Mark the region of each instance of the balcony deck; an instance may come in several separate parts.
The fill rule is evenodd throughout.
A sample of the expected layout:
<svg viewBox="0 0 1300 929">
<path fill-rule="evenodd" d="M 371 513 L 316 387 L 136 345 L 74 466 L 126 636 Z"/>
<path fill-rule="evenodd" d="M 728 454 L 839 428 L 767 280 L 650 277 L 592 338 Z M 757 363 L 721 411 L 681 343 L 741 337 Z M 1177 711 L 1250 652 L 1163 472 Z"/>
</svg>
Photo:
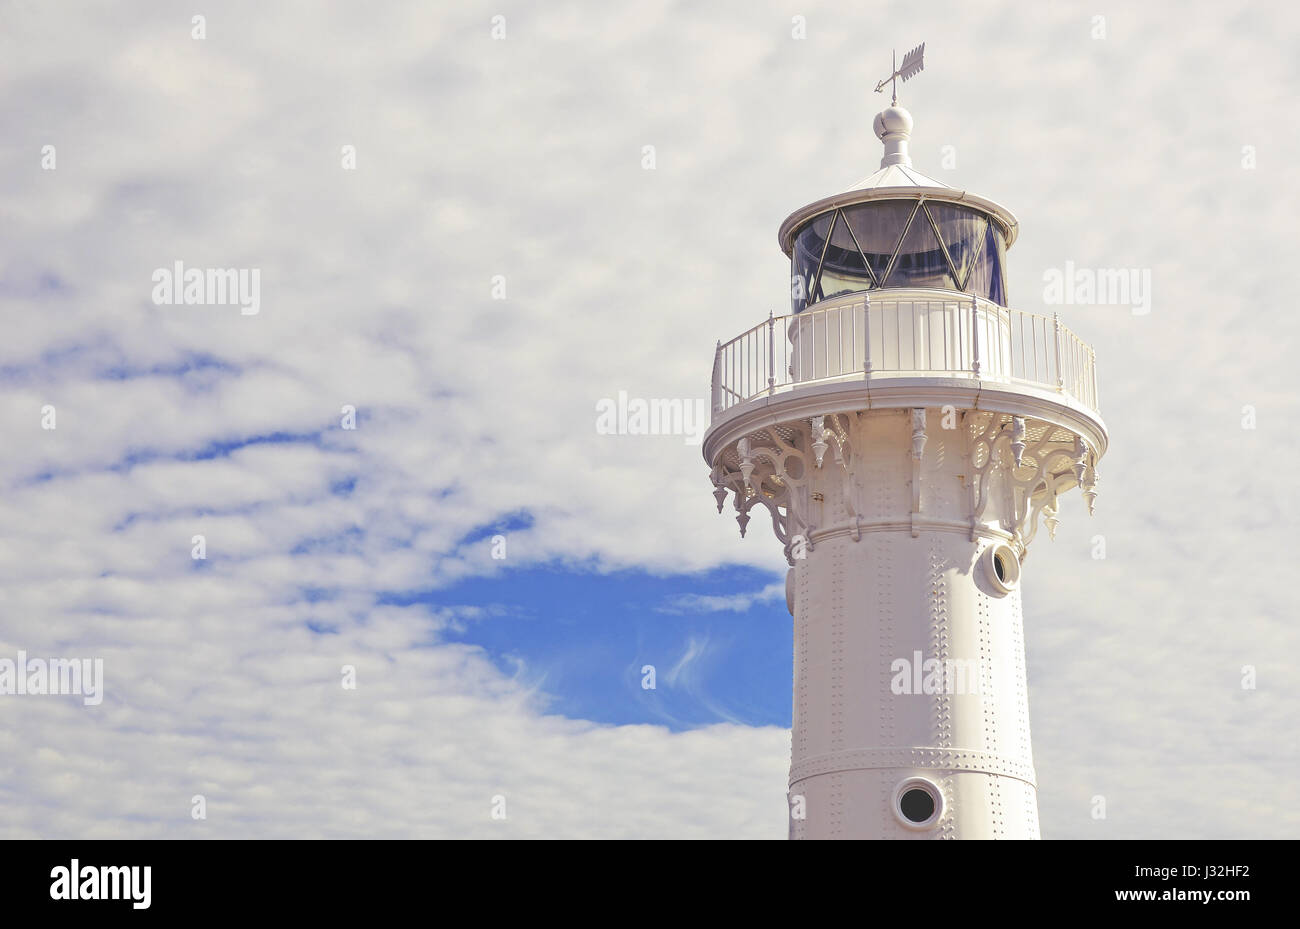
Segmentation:
<svg viewBox="0 0 1300 929">
<path fill-rule="evenodd" d="M 716 348 L 712 382 L 712 432 L 767 411 L 806 415 L 828 401 L 841 408 L 869 398 L 868 406 L 938 405 L 950 401 L 1032 415 L 1045 406 L 1059 414 L 1047 417 L 1080 430 L 1104 448 L 1107 436 L 1098 411 L 1095 352 L 1054 316 L 1036 315 L 949 290 L 885 289 L 828 299 L 799 314 L 774 316 Z"/>
</svg>

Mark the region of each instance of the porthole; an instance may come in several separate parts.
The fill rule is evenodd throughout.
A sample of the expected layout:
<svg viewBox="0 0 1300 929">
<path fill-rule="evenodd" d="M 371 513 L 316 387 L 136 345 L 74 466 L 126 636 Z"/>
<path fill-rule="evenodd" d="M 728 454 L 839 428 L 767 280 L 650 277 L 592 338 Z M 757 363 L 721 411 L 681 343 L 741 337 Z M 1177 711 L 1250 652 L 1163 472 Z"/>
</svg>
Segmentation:
<svg viewBox="0 0 1300 929">
<path fill-rule="evenodd" d="M 910 829 L 920 830 L 929 828 L 936 824 L 943 814 L 944 806 L 942 793 L 936 784 L 925 778 L 916 777 L 904 780 L 896 788 L 894 794 L 894 812 L 901 824 Z"/>
<path fill-rule="evenodd" d="M 985 573 L 995 588 L 1002 593 L 1009 593 L 1019 585 L 1021 567 L 1019 557 L 1009 545 L 1000 542 L 987 547 L 984 556 Z"/>
</svg>

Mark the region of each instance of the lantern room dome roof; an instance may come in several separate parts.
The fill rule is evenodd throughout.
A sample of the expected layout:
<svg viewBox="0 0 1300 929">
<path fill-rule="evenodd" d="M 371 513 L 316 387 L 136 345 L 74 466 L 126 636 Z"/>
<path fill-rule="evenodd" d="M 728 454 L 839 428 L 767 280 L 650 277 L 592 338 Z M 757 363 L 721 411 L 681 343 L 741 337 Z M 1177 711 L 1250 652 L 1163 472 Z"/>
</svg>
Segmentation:
<svg viewBox="0 0 1300 929">
<path fill-rule="evenodd" d="M 919 187 L 952 189 L 949 185 L 921 173 L 909 165 L 891 164 L 883 167 L 866 178 L 848 188 L 849 191 L 864 190 L 892 187 Z"/>
</svg>

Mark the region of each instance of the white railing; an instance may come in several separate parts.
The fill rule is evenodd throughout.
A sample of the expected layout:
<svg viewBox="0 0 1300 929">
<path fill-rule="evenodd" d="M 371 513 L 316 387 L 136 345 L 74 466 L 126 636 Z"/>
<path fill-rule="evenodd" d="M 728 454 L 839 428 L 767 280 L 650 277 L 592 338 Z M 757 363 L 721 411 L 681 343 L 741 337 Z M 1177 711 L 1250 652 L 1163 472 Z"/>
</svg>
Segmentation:
<svg viewBox="0 0 1300 929">
<path fill-rule="evenodd" d="M 1094 351 L 1054 317 L 1019 311 L 966 295 L 889 296 L 882 292 L 875 296 L 869 294 L 791 315 L 773 317 L 717 348 L 713 370 L 712 407 L 716 414 L 742 403 L 814 382 L 856 379 L 872 381 L 896 377 L 958 377 L 1005 384 L 1022 384 L 1065 394 L 1091 411 L 1098 410 Z"/>
</svg>

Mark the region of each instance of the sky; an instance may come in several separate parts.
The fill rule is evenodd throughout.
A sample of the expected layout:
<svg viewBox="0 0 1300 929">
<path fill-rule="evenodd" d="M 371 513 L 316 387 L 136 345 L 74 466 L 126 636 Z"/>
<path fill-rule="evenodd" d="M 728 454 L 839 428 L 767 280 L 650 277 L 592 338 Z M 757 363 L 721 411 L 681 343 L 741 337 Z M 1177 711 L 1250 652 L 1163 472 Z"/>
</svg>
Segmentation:
<svg viewBox="0 0 1300 929">
<path fill-rule="evenodd" d="M 902 87 L 918 170 L 1006 205 L 1021 223 L 1008 259 L 1010 305 L 1061 318 L 1097 351 L 1101 411 L 1110 432 L 1094 517 L 1071 495 L 1055 543 L 1039 534 L 1022 574 L 1034 753 L 1044 838 L 1296 837 L 1298 632 L 1291 588 L 1300 511 L 1291 471 L 1300 419 L 1292 368 L 1299 327 L 1287 276 L 1297 185 L 1300 12 L 1284 4 L 766 3 L 378 3 L 0 4 L 0 655 L 103 659 L 102 703 L 67 695 L 0 695 L 0 837 L 452 837 L 785 838 L 792 639 L 780 545 L 757 519 L 744 537 L 715 507 L 706 465 L 692 436 L 608 434 L 596 411 L 617 396 L 706 401 L 714 346 L 787 308 L 789 266 L 775 239 L 784 216 L 875 171 L 881 150 L 871 130 L 891 52 L 926 42 L 926 70 Z M 1149 313 L 1118 305 L 1047 305 L 1044 282 L 1068 266 L 1149 274 Z M 257 269 L 257 305 L 158 302 L 157 281 L 175 267 Z"/>
</svg>

